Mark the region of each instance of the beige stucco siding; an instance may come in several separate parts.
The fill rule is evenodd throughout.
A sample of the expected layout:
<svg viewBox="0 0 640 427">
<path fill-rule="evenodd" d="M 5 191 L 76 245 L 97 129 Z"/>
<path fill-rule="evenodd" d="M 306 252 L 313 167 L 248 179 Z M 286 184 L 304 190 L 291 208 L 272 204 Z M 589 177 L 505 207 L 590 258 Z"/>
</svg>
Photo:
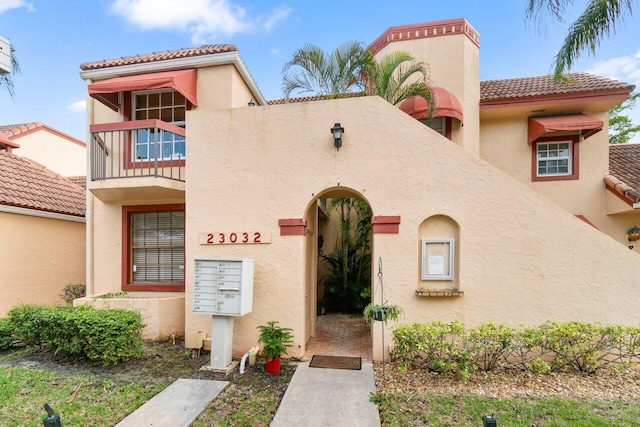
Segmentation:
<svg viewBox="0 0 640 427">
<path fill-rule="evenodd" d="M 592 322 L 638 324 L 637 307 L 640 291 L 635 285 L 640 269 L 637 255 L 491 165 L 460 148 L 375 96 L 364 98 L 218 111 L 201 109 L 188 113 L 189 166 L 187 172 L 187 202 L 186 332 L 207 328 L 211 317 L 191 314 L 193 263 L 195 257 L 229 256 L 255 259 L 254 312 L 235 321 L 234 351 L 237 355 L 256 344 L 256 326 L 275 319 L 296 331 L 296 346 L 291 353 L 299 356 L 307 337 L 304 330 L 305 280 L 304 237 L 279 235 L 278 218 L 303 218 L 309 205 L 322 191 L 345 188 L 360 194 L 371 204 L 374 215 L 401 215 L 400 234 L 375 234 L 373 260 L 383 259 L 385 291 L 388 300 L 405 308 L 407 322 L 459 319 L 471 326 L 487 321 L 534 325 L 549 320 L 580 320 Z M 459 280 L 463 298 L 428 298 L 415 296 L 416 288 L 430 286 L 419 280 L 419 226 L 432 215 L 447 215 L 459 225 Z M 198 244 L 199 232 L 247 229 L 272 233 L 272 244 L 252 245 L 207 246 Z M 336 152 L 329 129 L 337 121 L 346 129 L 341 150 Z M 373 333 L 375 353 L 380 357 L 380 333 Z"/>
<path fill-rule="evenodd" d="M 553 201 L 575 215 L 583 215 L 600 228 L 605 226 L 606 207 L 605 200 L 605 191 L 603 179 L 608 170 L 608 132 L 606 124 L 603 130 L 579 143 L 579 180 L 532 181 L 532 145 L 527 143 L 528 119 L 524 116 L 482 120 L 482 124 L 480 157 L 535 191 Z M 586 113 L 607 123 L 608 117 L 606 113 L 592 113 Z"/>
<path fill-rule="evenodd" d="M 4 316 L 10 308 L 22 303 L 45 304 L 63 303 L 59 296 L 64 286 L 71 283 L 85 283 L 85 223 L 38 217 L 28 215 L 0 212 L 0 228 L 2 235 L 0 242 L 0 251 L 3 255 L 2 267 L 0 271 L 0 316 Z"/>
<path fill-rule="evenodd" d="M 466 34 L 449 34 L 435 37 L 417 39 L 395 40 L 383 48 L 375 57 L 380 58 L 395 51 L 404 51 L 412 54 L 416 61 L 424 62 L 429 70 L 429 76 L 431 83 L 435 86 L 442 87 L 454 94 L 461 103 L 464 119 L 464 126 L 460 128 L 457 124 L 453 127 L 452 140 L 462 146 L 472 154 L 478 155 L 479 149 L 479 111 L 478 106 L 480 98 L 479 71 L 479 47 Z"/>
<path fill-rule="evenodd" d="M 43 129 L 26 134 L 14 140 L 21 145 L 13 152 L 20 156 L 29 158 L 45 166 L 50 170 L 55 172 L 63 176 L 82 176 L 86 174 L 86 154 L 85 147 L 71 140 Z"/>
</svg>

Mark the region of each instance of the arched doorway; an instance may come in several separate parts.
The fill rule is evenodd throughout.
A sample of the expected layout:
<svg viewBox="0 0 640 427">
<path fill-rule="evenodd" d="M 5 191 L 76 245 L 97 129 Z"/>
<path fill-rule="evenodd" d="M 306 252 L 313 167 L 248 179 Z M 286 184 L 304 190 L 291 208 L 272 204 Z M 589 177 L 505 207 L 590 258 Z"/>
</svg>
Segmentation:
<svg viewBox="0 0 640 427">
<path fill-rule="evenodd" d="M 320 350 L 327 354 L 361 357 L 371 359 L 371 332 L 369 324 L 362 320 L 362 309 L 370 302 L 372 286 L 372 267 L 371 260 L 373 255 L 371 223 L 372 210 L 367 200 L 359 192 L 343 187 L 333 187 L 315 195 L 309 204 L 305 216 L 307 223 L 307 234 L 305 242 L 305 293 L 307 303 L 305 309 L 305 325 L 307 341 L 306 355 Z"/>
</svg>

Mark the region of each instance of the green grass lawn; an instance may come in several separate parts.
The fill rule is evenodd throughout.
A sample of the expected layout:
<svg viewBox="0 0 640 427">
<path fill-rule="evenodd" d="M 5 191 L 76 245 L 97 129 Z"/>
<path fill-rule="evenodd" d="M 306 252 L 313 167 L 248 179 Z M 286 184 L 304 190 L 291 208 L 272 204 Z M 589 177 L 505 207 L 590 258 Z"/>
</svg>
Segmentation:
<svg viewBox="0 0 640 427">
<path fill-rule="evenodd" d="M 61 419 L 63 425 L 96 425 L 105 426 L 114 425 L 140 405 L 164 388 L 165 384 L 143 385 L 136 383 L 116 385 L 111 380 L 97 380 L 87 376 L 75 375 L 62 375 L 44 370 L 15 366 L 0 366 L 0 425 L 8 426 L 42 425 L 42 419 L 48 415 L 44 409 L 44 403 L 49 403 Z"/>
<path fill-rule="evenodd" d="M 585 399 L 579 400 L 553 397 L 547 398 L 527 398 L 497 399 L 473 395 L 459 396 L 437 396 L 424 393 L 415 394 L 400 392 L 391 394 L 377 394 L 374 399 L 378 403 L 384 426 L 479 426 L 483 425 L 482 416 L 494 414 L 499 427 L 510 426 L 535 427 L 548 426 L 594 427 L 603 426 L 640 426 L 640 405 L 636 402 L 589 400 Z"/>
</svg>

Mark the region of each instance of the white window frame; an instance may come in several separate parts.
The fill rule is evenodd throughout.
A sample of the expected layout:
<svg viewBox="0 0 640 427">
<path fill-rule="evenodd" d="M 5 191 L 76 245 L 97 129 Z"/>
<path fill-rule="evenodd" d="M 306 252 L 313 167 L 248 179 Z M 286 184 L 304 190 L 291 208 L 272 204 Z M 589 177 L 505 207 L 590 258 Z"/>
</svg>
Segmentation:
<svg viewBox="0 0 640 427">
<path fill-rule="evenodd" d="M 133 132 L 132 159 L 137 162 L 159 160 L 157 161 L 176 160 L 182 160 L 186 158 L 186 149 L 183 155 L 180 149 L 181 146 L 186 146 L 185 138 L 158 128 L 155 133 L 146 129 L 146 140 L 138 140 L 143 135 L 144 128 Z M 164 121 L 180 127 L 185 128 L 186 124 L 185 120 L 175 120 L 175 108 L 184 108 L 186 118 L 187 106 L 188 102 L 184 96 L 175 90 L 170 89 L 168 90 L 159 90 L 137 91 L 132 93 L 132 116 L 134 120 L 138 120 L 149 118 L 151 111 L 158 110 L 157 117 L 150 117 L 162 120 L 162 109 L 171 109 L 172 121 Z M 137 104 L 138 96 L 152 94 L 158 94 L 160 98 L 159 103 L 157 107 L 142 107 L 138 108 Z M 169 107 L 161 104 L 163 93 L 173 93 L 172 100 L 175 101 L 175 94 L 180 94 L 184 100 L 184 104 L 176 104 L 173 102 Z M 170 151 L 171 153 L 168 157 L 164 155 L 166 145 L 170 145 Z M 146 111 L 145 117 L 143 118 L 137 114 L 142 111 Z M 159 155 L 155 157 L 148 154 L 155 150 Z M 146 155 L 140 154 L 141 148 L 146 148 Z M 157 137 L 151 138 L 152 135 L 157 135 Z"/>
<path fill-rule="evenodd" d="M 542 177 L 569 176 L 573 175 L 573 141 L 569 140 L 557 140 L 555 141 L 546 141 L 536 142 L 536 177 Z M 540 173 L 540 166 L 542 161 L 567 161 L 567 172 L 545 173 Z M 546 150 L 541 151 L 549 153 L 549 146 L 554 145 L 567 144 L 568 155 L 561 155 L 542 157 L 540 156 L 541 150 L 541 146 L 547 146 Z M 551 151 L 558 151 L 562 150 L 559 146 L 557 149 Z"/>
<path fill-rule="evenodd" d="M 454 280 L 454 266 L 455 242 L 453 238 L 423 238 L 421 242 L 421 280 Z"/>
</svg>

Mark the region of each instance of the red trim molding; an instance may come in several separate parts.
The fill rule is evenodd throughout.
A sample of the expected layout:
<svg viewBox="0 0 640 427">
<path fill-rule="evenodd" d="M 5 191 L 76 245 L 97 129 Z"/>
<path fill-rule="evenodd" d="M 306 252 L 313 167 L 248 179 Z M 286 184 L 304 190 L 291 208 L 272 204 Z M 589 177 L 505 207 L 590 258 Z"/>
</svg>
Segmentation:
<svg viewBox="0 0 640 427">
<path fill-rule="evenodd" d="M 374 234 L 395 234 L 399 233 L 400 215 L 396 216 L 376 216 L 372 217 L 372 228 Z"/>
<path fill-rule="evenodd" d="M 280 227 L 280 236 L 295 235 L 306 235 L 307 221 L 305 218 L 291 218 L 287 219 L 279 219 L 278 223 Z"/>
<path fill-rule="evenodd" d="M 576 217 L 594 228 L 600 230 L 594 224 L 583 215 L 579 214 L 578 214 L 574 216 Z"/>
<path fill-rule="evenodd" d="M 540 137 L 531 143 L 532 150 L 531 163 L 531 181 L 534 182 L 551 181 L 574 180 L 579 179 L 579 148 L 580 144 L 578 135 L 562 135 L 564 136 L 550 137 Z M 537 143 L 540 142 L 546 143 L 547 142 L 556 142 L 554 141 L 563 142 L 572 142 L 572 175 L 546 176 L 537 176 Z"/>
<path fill-rule="evenodd" d="M 122 291 L 148 291 L 171 292 L 185 292 L 185 283 L 151 283 L 139 284 L 131 283 L 131 267 L 132 263 L 129 233 L 130 233 L 129 218 L 131 212 L 167 211 L 172 210 L 185 210 L 185 204 L 173 204 L 169 205 L 150 205 L 128 206 L 122 206 L 122 267 L 121 271 L 122 287 Z"/>
</svg>

